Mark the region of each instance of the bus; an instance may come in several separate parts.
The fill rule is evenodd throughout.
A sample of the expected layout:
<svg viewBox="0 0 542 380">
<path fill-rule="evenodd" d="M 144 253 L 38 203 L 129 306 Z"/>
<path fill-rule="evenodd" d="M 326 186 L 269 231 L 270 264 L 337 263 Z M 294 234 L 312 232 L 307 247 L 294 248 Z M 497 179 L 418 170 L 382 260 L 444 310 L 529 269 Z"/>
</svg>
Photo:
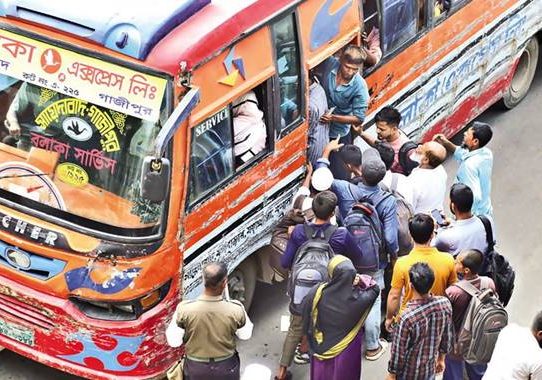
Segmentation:
<svg viewBox="0 0 542 380">
<path fill-rule="evenodd" d="M 193 298 L 201 291 L 201 265 L 218 259 L 228 264 L 230 294 L 250 306 L 257 280 L 272 282 L 276 276 L 269 265 L 270 231 L 284 213 L 302 179 L 306 160 L 309 72 L 349 44 L 363 45 L 363 32 L 378 32 L 382 59 L 362 72 L 372 95 L 364 125 L 372 129 L 374 113 L 387 104 L 397 107 L 403 114 L 403 130 L 414 140 L 424 141 L 441 132 L 450 137 L 497 100 L 512 109 L 527 93 L 536 70 L 542 26 L 542 0 L 162 0 L 159 5 L 124 0 L 91 2 L 0 0 L 0 290 L 0 346 L 49 366 L 90 379 L 158 379 L 179 357 L 182 350 L 167 347 L 164 331 L 180 298 Z M 264 148 L 240 161 L 234 151 L 235 103 L 248 96 L 257 103 L 265 129 Z"/>
</svg>

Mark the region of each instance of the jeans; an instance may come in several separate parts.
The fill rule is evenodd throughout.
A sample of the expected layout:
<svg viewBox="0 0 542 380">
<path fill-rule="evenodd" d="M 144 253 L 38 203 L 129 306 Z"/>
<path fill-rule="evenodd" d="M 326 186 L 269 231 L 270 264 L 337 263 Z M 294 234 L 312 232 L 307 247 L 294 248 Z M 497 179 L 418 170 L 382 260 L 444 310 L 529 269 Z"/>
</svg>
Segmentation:
<svg viewBox="0 0 542 380">
<path fill-rule="evenodd" d="M 377 298 L 370 311 L 365 322 L 365 350 L 377 350 L 380 346 L 379 340 L 380 336 L 381 314 L 381 298 L 380 294 Z M 384 269 L 380 269 L 375 272 L 371 273 L 370 274 L 375 281 L 379 287 L 381 292 L 384 288 Z"/>
<path fill-rule="evenodd" d="M 469 380 L 481 380 L 487 368 L 487 364 L 471 364 L 467 363 L 463 360 L 455 357 L 449 354 L 445 357 L 446 365 L 443 380 L 462 380 L 463 378 L 464 367 L 466 368 L 467 376 Z"/>
</svg>

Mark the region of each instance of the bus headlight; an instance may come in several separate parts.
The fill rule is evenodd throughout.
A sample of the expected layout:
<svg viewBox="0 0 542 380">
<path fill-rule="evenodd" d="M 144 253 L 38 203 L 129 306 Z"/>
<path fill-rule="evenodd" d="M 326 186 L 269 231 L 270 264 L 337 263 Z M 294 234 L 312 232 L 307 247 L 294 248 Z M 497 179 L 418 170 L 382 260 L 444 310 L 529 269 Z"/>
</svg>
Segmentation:
<svg viewBox="0 0 542 380">
<path fill-rule="evenodd" d="M 170 288 L 171 281 L 168 282 L 146 294 L 135 299 L 121 302 L 113 302 L 92 300 L 74 296 L 70 297 L 70 301 L 83 313 L 88 317 L 103 320 L 117 320 L 121 321 L 137 319 L 140 315 L 156 306 L 167 294 Z"/>
</svg>

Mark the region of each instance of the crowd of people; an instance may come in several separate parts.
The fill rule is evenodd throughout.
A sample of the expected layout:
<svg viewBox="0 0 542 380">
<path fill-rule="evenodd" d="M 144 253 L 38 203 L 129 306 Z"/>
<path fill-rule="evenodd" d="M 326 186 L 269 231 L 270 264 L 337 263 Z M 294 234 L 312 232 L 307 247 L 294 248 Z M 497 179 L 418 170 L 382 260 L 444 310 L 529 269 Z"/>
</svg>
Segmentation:
<svg viewBox="0 0 542 380">
<path fill-rule="evenodd" d="M 293 206 L 274 231 L 272 245 L 275 251 L 271 264 L 288 282 L 290 320 L 275 380 L 292 379 L 289 369 L 293 362 L 310 365 L 310 380 L 356 380 L 362 378 L 362 359 L 377 361 L 389 350 L 388 373 L 371 378 L 426 380 L 441 376 L 445 379 L 542 379 L 542 311 L 536 315 L 531 329 L 509 324 L 505 308 L 513 289 L 513 275 L 508 283 L 494 273 L 495 231 L 490 194 L 493 156 L 487 145 L 493 136 L 489 124 L 474 121 L 464 134 L 462 146 L 457 146 L 440 133 L 421 145 L 411 142 L 401 129 L 401 113 L 393 107 L 384 107 L 375 115 L 376 137 L 363 129 L 369 96 L 365 82 L 359 73 L 367 54 L 363 49 L 349 45 L 338 58 L 332 57 L 311 75 L 309 111 L 308 164 L 305 180 L 294 197 Z M 185 379 L 239 379 L 239 361 L 235 349 L 235 333 L 244 325 L 246 313 L 240 304 L 223 297 L 227 273 L 223 264 L 211 263 L 204 268 L 205 294 L 196 301 L 185 301 L 178 307 L 174 321 L 183 331 L 183 340 L 186 345 Z M 454 183 L 448 190 L 448 175 L 442 164 L 449 154 L 460 163 Z M 445 211 L 447 195 L 452 218 L 447 217 Z M 362 150 L 360 140 L 369 146 Z"/>
</svg>

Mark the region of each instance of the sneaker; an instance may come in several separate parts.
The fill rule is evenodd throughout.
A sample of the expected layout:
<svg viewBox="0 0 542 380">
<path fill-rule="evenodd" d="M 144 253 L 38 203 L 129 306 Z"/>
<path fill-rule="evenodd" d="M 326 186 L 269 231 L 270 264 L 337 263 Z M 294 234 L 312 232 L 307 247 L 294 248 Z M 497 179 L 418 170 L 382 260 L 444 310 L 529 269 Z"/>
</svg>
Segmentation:
<svg viewBox="0 0 542 380">
<path fill-rule="evenodd" d="M 294 362 L 301 365 L 310 363 L 310 355 L 307 353 L 302 353 L 296 350 L 296 352 L 294 358 Z"/>
<path fill-rule="evenodd" d="M 370 361 L 375 361 L 379 359 L 386 351 L 388 347 L 388 343 L 387 341 L 383 339 L 379 339 L 379 343 L 380 347 L 376 352 L 370 355 L 366 352 L 365 354 L 365 358 Z"/>
</svg>

